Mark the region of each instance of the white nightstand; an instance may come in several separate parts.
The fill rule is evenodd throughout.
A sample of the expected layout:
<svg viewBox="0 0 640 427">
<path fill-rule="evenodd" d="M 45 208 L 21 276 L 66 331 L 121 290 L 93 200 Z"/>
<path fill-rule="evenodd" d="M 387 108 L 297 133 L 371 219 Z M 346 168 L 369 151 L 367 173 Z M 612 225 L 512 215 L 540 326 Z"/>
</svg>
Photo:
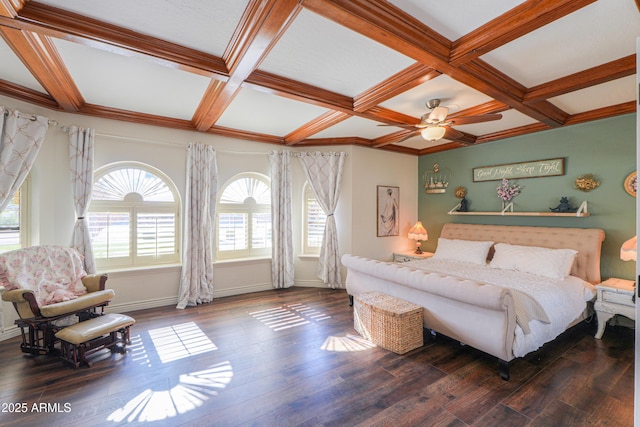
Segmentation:
<svg viewBox="0 0 640 427">
<path fill-rule="evenodd" d="M 595 338 L 601 339 L 608 321 L 616 314 L 625 316 L 631 319 L 635 320 L 635 304 L 633 297 L 635 290 L 633 281 L 615 278 L 611 278 L 595 286 L 597 290 L 597 299 L 595 303 L 595 309 L 597 314 L 598 324 L 598 329 Z"/>
<path fill-rule="evenodd" d="M 393 262 L 398 262 L 402 263 L 416 260 L 425 259 L 432 257 L 435 254 L 431 252 L 424 252 L 421 254 L 417 254 L 413 251 L 408 251 L 406 252 L 397 252 L 393 253 Z"/>
</svg>

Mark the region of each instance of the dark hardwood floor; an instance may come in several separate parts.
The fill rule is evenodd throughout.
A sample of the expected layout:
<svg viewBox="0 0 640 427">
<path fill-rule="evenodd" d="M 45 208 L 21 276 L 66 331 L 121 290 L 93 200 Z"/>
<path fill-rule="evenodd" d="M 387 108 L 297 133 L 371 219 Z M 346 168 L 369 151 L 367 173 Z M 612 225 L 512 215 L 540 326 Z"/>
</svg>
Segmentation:
<svg viewBox="0 0 640 427">
<path fill-rule="evenodd" d="M 137 320 L 131 331 L 132 342 L 126 355 L 97 353 L 92 368 L 74 369 L 63 365 L 57 357 L 24 355 L 19 349 L 19 338 L 0 342 L 0 403 L 0 426 L 108 426 L 112 425 L 193 426 L 539 426 L 633 426 L 633 330 L 623 327 L 608 327 L 602 340 L 594 340 L 595 325 L 584 322 L 537 352 L 514 362 L 511 367 L 511 381 L 500 380 L 495 359 L 442 337 L 402 356 L 370 345 L 356 334 L 346 292 L 341 290 L 294 288 L 217 299 L 214 303 L 178 311 L 173 306 L 128 313 Z"/>
</svg>

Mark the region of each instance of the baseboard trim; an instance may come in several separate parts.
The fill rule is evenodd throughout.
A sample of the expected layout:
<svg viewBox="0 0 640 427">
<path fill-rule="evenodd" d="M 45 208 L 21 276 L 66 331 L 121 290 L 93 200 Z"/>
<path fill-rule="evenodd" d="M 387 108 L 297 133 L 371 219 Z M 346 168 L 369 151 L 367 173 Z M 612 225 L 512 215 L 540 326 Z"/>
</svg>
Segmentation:
<svg viewBox="0 0 640 427">
<path fill-rule="evenodd" d="M 122 313 L 153 308 L 160 307 L 177 304 L 177 297 L 166 297 L 156 299 L 146 300 L 129 303 L 114 304 L 110 305 L 105 308 L 105 312 L 110 313 Z"/>
<path fill-rule="evenodd" d="M 20 336 L 20 328 L 19 328 L 15 325 L 14 325 L 4 329 L 0 334 L 0 341 L 8 340 L 8 339 Z"/>
<path fill-rule="evenodd" d="M 214 284 L 214 298 L 218 298 L 243 294 L 264 291 L 273 289 L 271 283 L 264 283 L 262 284 L 254 284 L 246 286 L 237 287 L 225 289 L 217 290 Z"/>
</svg>

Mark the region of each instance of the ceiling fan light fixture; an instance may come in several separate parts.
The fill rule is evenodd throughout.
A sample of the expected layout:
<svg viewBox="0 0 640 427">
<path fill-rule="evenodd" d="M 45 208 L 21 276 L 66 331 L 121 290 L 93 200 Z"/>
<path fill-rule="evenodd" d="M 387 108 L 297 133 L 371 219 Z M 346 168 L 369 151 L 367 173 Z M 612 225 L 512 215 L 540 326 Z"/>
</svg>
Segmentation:
<svg viewBox="0 0 640 427">
<path fill-rule="evenodd" d="M 425 140 L 433 142 L 443 138 L 446 132 L 446 128 L 439 126 L 431 126 L 421 130 L 421 135 Z"/>
</svg>

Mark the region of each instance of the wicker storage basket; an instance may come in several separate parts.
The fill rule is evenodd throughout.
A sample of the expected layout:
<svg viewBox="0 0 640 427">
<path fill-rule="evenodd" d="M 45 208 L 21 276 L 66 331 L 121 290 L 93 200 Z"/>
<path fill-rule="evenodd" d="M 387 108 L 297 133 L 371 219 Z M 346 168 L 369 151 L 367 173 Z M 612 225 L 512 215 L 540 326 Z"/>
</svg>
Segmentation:
<svg viewBox="0 0 640 427">
<path fill-rule="evenodd" d="M 354 327 L 357 332 L 377 345 L 398 354 L 403 354 L 423 345 L 423 322 L 422 318 L 423 308 L 416 304 L 376 291 L 359 294 L 354 299 Z"/>
</svg>

